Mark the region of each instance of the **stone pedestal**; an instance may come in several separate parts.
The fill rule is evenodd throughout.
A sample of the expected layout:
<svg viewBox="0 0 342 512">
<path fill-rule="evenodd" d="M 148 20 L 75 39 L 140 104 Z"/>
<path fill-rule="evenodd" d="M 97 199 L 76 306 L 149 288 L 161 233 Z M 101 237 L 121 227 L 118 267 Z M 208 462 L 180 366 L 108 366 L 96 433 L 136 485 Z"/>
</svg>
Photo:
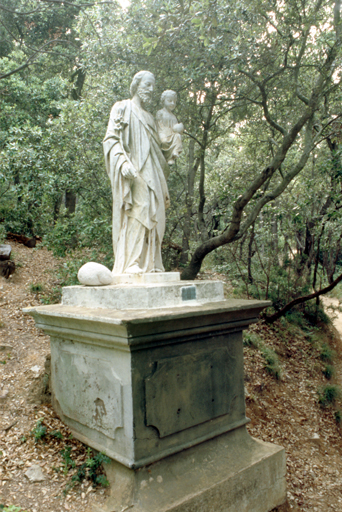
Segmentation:
<svg viewBox="0 0 342 512">
<path fill-rule="evenodd" d="M 114 461 L 105 467 L 111 490 L 111 495 L 104 508 L 95 507 L 94 512 L 122 512 L 127 510 L 135 512 L 268 512 L 286 500 L 286 486 L 285 473 L 286 465 L 284 449 L 278 446 L 253 439 L 248 434 L 245 427 L 241 427 L 147 466 L 136 470 L 128 468 Z"/>
<path fill-rule="evenodd" d="M 196 282 L 196 293 L 186 294 L 180 290 L 195 283 L 166 283 L 162 294 L 164 307 L 157 307 L 155 290 L 156 284 L 143 285 L 143 290 L 135 285 L 119 285 L 115 290 L 118 302 L 124 286 L 131 286 L 135 308 L 144 298 L 154 296 L 153 309 L 112 309 L 111 286 L 95 288 L 76 287 L 65 291 L 62 305 L 44 306 L 25 310 L 34 317 L 38 326 L 51 336 L 51 356 L 53 404 L 63 421 L 72 429 L 74 436 L 97 450 L 105 452 L 114 461 L 107 470 L 112 484 L 114 502 L 108 504 L 107 512 L 129 510 L 140 512 L 184 511 L 267 512 L 285 500 L 285 458 L 283 449 L 253 440 L 244 429 L 248 420 L 245 415 L 242 330 L 257 319 L 259 313 L 268 303 L 259 301 L 221 300 L 204 303 L 198 297 L 201 286 L 212 292 L 212 299 L 221 299 L 221 292 L 215 283 Z M 178 306 L 169 307 L 167 300 L 172 300 L 169 286 L 178 290 Z"/>
</svg>

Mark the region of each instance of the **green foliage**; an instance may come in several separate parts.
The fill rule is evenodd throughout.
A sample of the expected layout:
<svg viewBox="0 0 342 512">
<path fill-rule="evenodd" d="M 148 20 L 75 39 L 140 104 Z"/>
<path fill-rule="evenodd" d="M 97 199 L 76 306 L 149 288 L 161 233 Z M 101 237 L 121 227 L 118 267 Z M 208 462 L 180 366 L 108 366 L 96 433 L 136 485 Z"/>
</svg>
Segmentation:
<svg viewBox="0 0 342 512">
<path fill-rule="evenodd" d="M 255 348 L 257 348 L 259 347 L 261 343 L 261 339 L 260 336 L 253 332 L 244 331 L 243 334 L 243 344 L 246 346 L 251 346 Z"/>
<path fill-rule="evenodd" d="M 249 347 L 253 347 L 260 350 L 260 352 L 265 361 L 265 369 L 273 376 L 277 379 L 277 380 L 281 378 L 281 369 L 278 357 L 276 353 L 272 348 L 267 346 L 263 340 L 257 333 L 253 332 L 245 331 L 243 334 L 243 345 Z"/>
<path fill-rule="evenodd" d="M 329 380 L 334 376 L 336 372 L 335 373 L 335 368 L 331 365 L 327 364 L 322 371 L 323 375 Z"/>
<path fill-rule="evenodd" d="M 66 446 L 62 451 L 61 449 L 62 461 L 62 466 L 64 475 L 67 475 L 70 469 L 72 469 L 76 467 L 76 463 L 71 457 L 71 453 L 72 447 L 70 446 Z"/>
<path fill-rule="evenodd" d="M 273 376 L 278 380 L 281 378 L 281 370 L 278 357 L 274 350 L 269 347 L 268 347 L 263 346 L 261 350 L 262 355 L 264 358 L 266 363 L 265 365 L 265 369 Z"/>
<path fill-rule="evenodd" d="M 35 442 L 37 442 L 45 438 L 47 433 L 47 427 L 43 425 L 44 419 L 45 418 L 40 418 L 37 422 L 35 427 L 34 427 L 30 433 L 34 438 L 35 440 Z"/>
<path fill-rule="evenodd" d="M 317 306 L 315 302 L 316 301 L 308 301 L 305 305 L 305 317 L 310 323 L 314 325 L 315 324 L 322 323 L 326 325 L 328 325 L 332 322 L 330 318 L 325 311 L 323 306 L 321 303 Z"/>
<path fill-rule="evenodd" d="M 0 244 L 1 244 L 5 243 L 5 241 L 7 233 L 4 225 L 0 223 Z"/>
<path fill-rule="evenodd" d="M 40 298 L 41 303 L 45 305 L 60 303 L 61 299 L 61 287 L 57 286 L 53 286 L 49 291 L 48 294 L 45 294 L 42 296 Z"/>
<path fill-rule="evenodd" d="M 301 328 L 302 329 L 306 327 L 307 325 L 306 321 L 302 313 L 298 311 L 294 310 L 292 310 L 285 315 L 286 320 L 291 324 L 293 324 Z"/>
<path fill-rule="evenodd" d="M 320 356 L 321 360 L 325 362 L 332 363 L 336 356 L 336 354 L 334 350 L 326 343 L 323 343 L 321 350 Z"/>
<path fill-rule="evenodd" d="M 45 286 L 39 283 L 30 283 L 29 288 L 30 288 L 30 292 L 33 293 L 37 294 L 43 291 L 44 287 Z"/>
<path fill-rule="evenodd" d="M 109 483 L 105 475 L 102 473 L 103 469 L 103 464 L 109 464 L 110 460 L 104 453 L 100 452 L 94 455 L 88 447 L 88 457 L 85 463 L 79 468 L 75 477 L 75 481 L 81 481 L 87 478 L 92 481 L 94 486 L 99 485 L 103 487 L 108 487 Z"/>
<path fill-rule="evenodd" d="M 322 407 L 326 407 L 335 403 L 337 399 L 341 398 L 341 390 L 339 386 L 337 385 L 326 385 L 328 386 L 321 387 L 318 391 L 319 400 L 319 403 Z"/>
<path fill-rule="evenodd" d="M 61 440 L 65 439 L 64 438 L 63 434 L 58 430 L 54 430 L 49 433 L 51 436 Z"/>
<path fill-rule="evenodd" d="M 109 483 L 103 471 L 103 464 L 109 463 L 110 459 L 102 452 L 94 454 L 89 447 L 87 450 L 87 461 L 78 467 L 76 473 L 72 475 L 71 480 L 66 487 L 63 494 L 67 494 L 72 487 L 79 483 L 81 483 L 85 480 L 90 480 L 95 488 L 98 485 L 104 487 L 108 487 Z M 70 447 L 67 447 L 61 452 L 64 460 L 64 474 L 67 474 L 69 470 L 75 468 L 76 464 L 71 458 L 70 453 Z"/>
<path fill-rule="evenodd" d="M 12 505 L 6 507 L 6 506 L 0 504 L 0 511 L 5 512 L 26 512 L 20 507 L 19 507 Z"/>
<path fill-rule="evenodd" d="M 66 214 L 58 220 L 52 230 L 45 237 L 44 241 L 47 247 L 53 251 L 54 256 L 64 257 L 68 251 L 69 252 L 77 247 L 78 243 L 78 232 L 77 223 L 74 216 L 69 216 Z"/>
<path fill-rule="evenodd" d="M 337 409 L 339 410 L 336 410 L 334 414 L 336 423 L 339 424 L 341 424 L 342 420 L 342 414 L 341 410 Z"/>
</svg>

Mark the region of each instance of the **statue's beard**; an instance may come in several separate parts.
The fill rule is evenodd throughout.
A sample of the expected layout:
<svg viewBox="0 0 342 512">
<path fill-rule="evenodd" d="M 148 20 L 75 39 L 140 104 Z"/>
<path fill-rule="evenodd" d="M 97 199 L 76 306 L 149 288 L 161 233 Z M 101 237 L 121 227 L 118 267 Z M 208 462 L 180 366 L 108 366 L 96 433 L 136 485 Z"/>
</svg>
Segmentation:
<svg viewBox="0 0 342 512">
<path fill-rule="evenodd" d="M 138 94 L 141 100 L 144 105 L 148 105 L 151 103 L 152 99 L 152 94 L 148 92 L 145 91 L 142 86 L 139 85 L 138 88 Z"/>
</svg>

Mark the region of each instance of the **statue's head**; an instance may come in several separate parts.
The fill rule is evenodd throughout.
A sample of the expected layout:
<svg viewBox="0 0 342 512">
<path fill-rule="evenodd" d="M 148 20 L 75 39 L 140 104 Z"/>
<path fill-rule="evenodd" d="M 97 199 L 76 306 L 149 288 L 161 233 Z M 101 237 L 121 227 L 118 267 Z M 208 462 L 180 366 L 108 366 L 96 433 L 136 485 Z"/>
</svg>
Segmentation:
<svg viewBox="0 0 342 512">
<path fill-rule="evenodd" d="M 138 94 L 143 103 L 147 103 L 151 102 L 152 98 L 152 94 L 154 89 L 155 81 L 154 75 L 148 71 L 141 71 L 134 75 L 130 88 L 130 92 L 132 97 Z"/>
<path fill-rule="evenodd" d="M 176 107 L 177 101 L 177 94 L 175 91 L 171 90 L 166 90 L 162 93 L 161 98 L 161 104 L 168 110 L 172 111 Z"/>
</svg>

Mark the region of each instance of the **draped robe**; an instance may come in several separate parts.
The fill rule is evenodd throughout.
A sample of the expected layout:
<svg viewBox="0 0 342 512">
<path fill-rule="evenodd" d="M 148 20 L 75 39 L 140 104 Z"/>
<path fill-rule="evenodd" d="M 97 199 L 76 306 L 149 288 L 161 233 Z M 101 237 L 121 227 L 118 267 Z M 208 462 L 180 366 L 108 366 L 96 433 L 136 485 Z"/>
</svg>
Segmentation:
<svg viewBox="0 0 342 512">
<path fill-rule="evenodd" d="M 160 148 L 160 143 L 154 119 L 151 114 L 139 107 L 131 100 L 126 100 L 113 104 L 106 134 L 103 142 L 106 167 L 107 172 L 111 182 L 113 198 L 113 213 L 112 226 L 113 246 L 115 258 L 113 273 L 117 275 L 129 270 L 131 266 L 138 265 L 142 272 L 160 271 L 164 270 L 161 257 L 161 245 L 165 229 L 165 210 L 169 205 L 169 195 L 166 180 L 169 168 Z M 137 172 L 137 177 L 133 179 L 125 178 L 121 172 L 122 165 L 126 162 L 131 163 Z"/>
</svg>

